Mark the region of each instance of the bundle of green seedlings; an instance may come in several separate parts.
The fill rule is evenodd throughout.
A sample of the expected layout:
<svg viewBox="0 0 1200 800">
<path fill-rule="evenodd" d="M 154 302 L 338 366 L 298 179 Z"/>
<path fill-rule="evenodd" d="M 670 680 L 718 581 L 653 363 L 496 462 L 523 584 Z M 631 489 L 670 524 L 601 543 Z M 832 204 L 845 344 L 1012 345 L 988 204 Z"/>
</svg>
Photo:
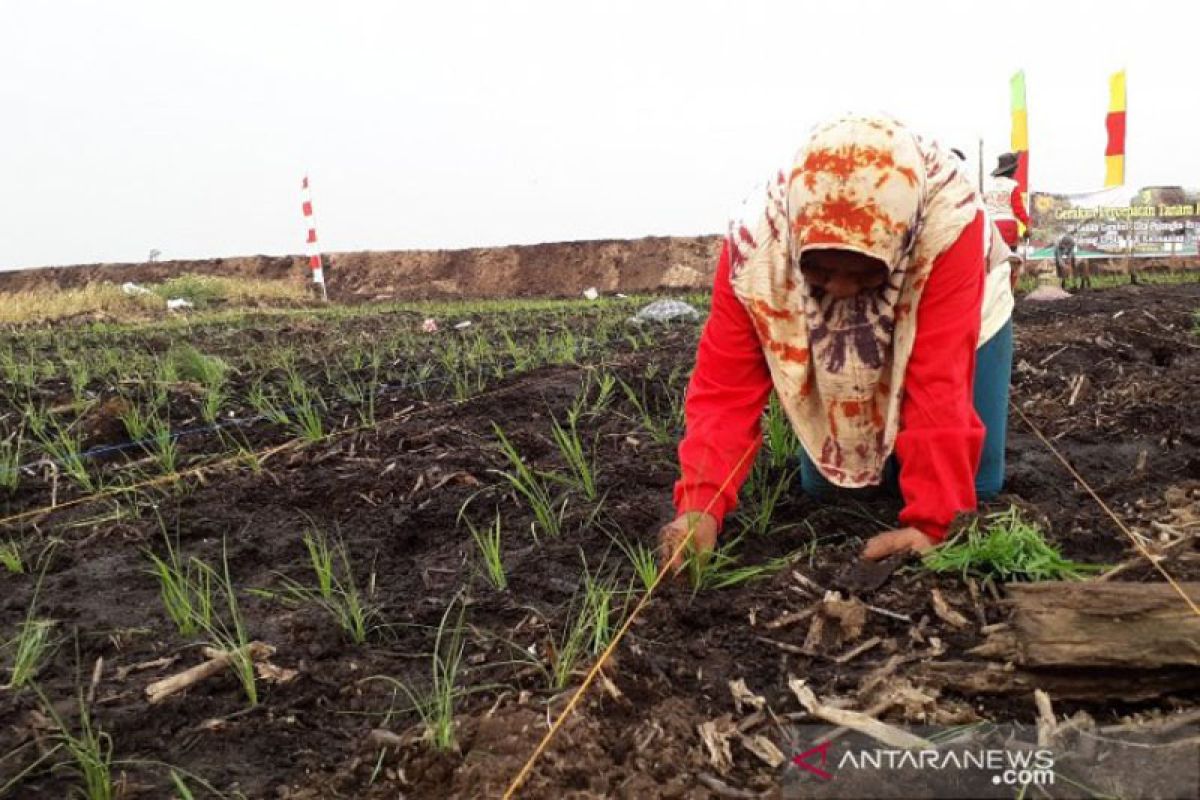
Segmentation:
<svg viewBox="0 0 1200 800">
<path fill-rule="evenodd" d="M 375 676 L 370 679 L 383 682 L 393 687 L 393 692 L 402 692 L 411 704 L 410 710 L 416 712 L 423 728 L 426 741 L 436 750 L 449 751 L 456 747 L 454 718 L 458 700 L 464 692 L 458 686 L 463 665 L 466 645 L 464 623 L 466 604 L 461 595 L 456 595 L 447 606 L 437 627 L 430 657 L 430 680 L 428 686 L 416 686 L 389 676 Z M 385 727 L 397 713 L 393 703 L 384 720 Z"/>
<path fill-rule="evenodd" d="M 51 637 L 56 625 L 54 620 L 41 616 L 38 603 L 41 587 L 53 554 L 53 548 L 48 548 L 40 555 L 38 572 L 25 617 L 19 625 L 14 636 L 7 641 L 0 643 L 0 654 L 4 655 L 2 663 L 6 666 L 9 676 L 3 688 L 17 690 L 32 684 L 55 645 Z M 15 572 L 23 570 L 19 552 L 13 545 L 12 560 L 6 562 L 8 570 Z"/>
<path fill-rule="evenodd" d="M 147 550 L 146 555 L 151 564 L 150 573 L 157 579 L 165 612 L 183 636 L 190 637 L 202 635 L 209 645 L 230 655 L 230 668 L 237 677 L 249 706 L 257 706 L 259 701 L 255 669 L 250 647 L 251 642 L 229 568 L 226 541 L 222 539 L 222 556 L 220 572 L 203 560 L 194 556 L 184 558 L 162 525 L 167 554 L 165 558 Z M 224 614 L 218 609 L 224 599 Z"/>
<path fill-rule="evenodd" d="M 338 625 L 354 644 L 365 643 L 379 614 L 379 607 L 370 600 L 374 593 L 375 575 L 370 576 L 366 597 L 359 589 L 353 573 L 352 562 L 347 545 L 339 537 L 332 540 L 314 526 L 302 538 L 316 585 L 307 585 L 286 576 L 280 576 L 285 590 L 279 595 L 285 602 L 314 605 L 325 611 Z M 275 596 L 269 592 L 261 592 L 268 596 Z"/>
<path fill-rule="evenodd" d="M 1043 581 L 1048 580 L 1081 580 L 1106 568 L 1102 565 L 1067 560 L 1059 550 L 1047 542 L 1040 527 L 1026 519 L 1015 505 L 1007 510 L 975 518 L 944 545 L 932 550 L 923 557 L 924 567 L 936 572 L 950 572 L 1009 580 Z"/>
</svg>

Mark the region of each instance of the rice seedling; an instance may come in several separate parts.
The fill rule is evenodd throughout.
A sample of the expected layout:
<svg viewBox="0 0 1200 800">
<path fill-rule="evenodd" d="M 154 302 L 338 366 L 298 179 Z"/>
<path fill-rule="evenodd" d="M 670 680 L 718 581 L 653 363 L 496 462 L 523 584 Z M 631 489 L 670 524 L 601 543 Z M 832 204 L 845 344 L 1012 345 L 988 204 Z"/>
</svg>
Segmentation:
<svg viewBox="0 0 1200 800">
<path fill-rule="evenodd" d="M 179 456 L 179 448 L 175 437 L 169 425 L 169 420 L 155 416 L 150 423 L 151 429 L 152 455 L 164 474 L 172 475 L 177 472 Z"/>
<path fill-rule="evenodd" d="M 65 762 L 58 764 L 55 768 L 73 773 L 78 781 L 77 793 L 88 800 L 113 800 L 117 795 L 117 788 L 112 781 L 113 754 L 113 744 L 111 736 L 95 725 L 81 692 L 78 699 L 79 711 L 78 734 L 72 732 L 52 703 L 39 692 L 43 713 L 53 721 L 56 729 L 51 738 L 68 753 L 69 759 Z"/>
<path fill-rule="evenodd" d="M 739 559 L 735 552 L 743 536 L 740 535 L 708 553 L 698 553 L 690 542 L 685 550 L 684 559 L 684 568 L 689 577 L 694 592 L 733 588 L 754 580 L 772 575 L 788 566 L 794 559 L 793 555 L 783 556 L 757 565 L 737 566 Z"/>
<path fill-rule="evenodd" d="M 160 520 L 166 546 L 166 559 L 148 550 L 145 553 L 151 564 L 150 573 L 157 579 L 164 609 L 182 636 L 191 637 L 210 628 L 213 620 L 213 569 L 196 557 L 183 558 L 177 548 L 177 543 L 172 542 Z"/>
<path fill-rule="evenodd" d="M 444 362 L 453 391 L 453 397 L 457 400 L 464 400 L 476 394 L 486 388 L 487 383 L 483 368 L 478 363 L 465 359 L 456 358 L 450 361 Z"/>
<path fill-rule="evenodd" d="M 5 644 L 5 649 L 11 652 L 10 676 L 5 688 L 10 689 L 18 689 L 30 683 L 39 671 L 51 644 L 50 636 L 55 624 L 54 620 L 44 619 L 36 619 L 29 617 L 19 624 L 16 636 Z"/>
<path fill-rule="evenodd" d="M 330 381 L 338 386 L 342 398 L 353 406 L 360 423 L 364 427 L 373 427 L 376 422 L 376 404 L 379 385 L 380 363 L 373 360 L 368 378 L 358 379 L 351 370 L 343 370 L 340 380 Z"/>
<path fill-rule="evenodd" d="M 19 625 L 15 637 L 4 644 L 2 649 L 10 653 L 9 678 L 5 688 L 14 690 L 29 685 L 40 669 L 50 648 L 51 643 L 50 636 L 55 624 L 53 620 L 38 617 L 38 599 L 45 574 L 50 562 L 51 553 L 48 549 L 41 557 L 41 566 L 24 619 Z"/>
<path fill-rule="evenodd" d="M 972 574 L 1004 580 L 1079 580 L 1104 569 L 1105 565 L 1076 562 L 1064 558 L 1059 550 L 1047 543 L 1040 528 L 1025 519 L 1018 507 L 1012 506 L 1008 510 L 991 514 L 974 520 L 948 543 L 930 551 L 922 558 L 924 566 L 934 572 L 957 572 L 965 576 Z"/>
<path fill-rule="evenodd" d="M 529 349 L 517 343 L 513 338 L 509 331 L 505 330 L 502 334 L 502 338 L 505 344 L 505 350 L 513 362 L 515 372 L 521 372 L 528 370 L 534 363 L 534 358 Z"/>
<path fill-rule="evenodd" d="M 600 415 L 609 408 L 615 396 L 616 387 L 618 382 L 616 376 L 608 372 L 601 372 L 598 377 L 594 378 L 594 383 L 596 390 L 595 396 L 588 402 L 586 410 L 589 415 L 595 417 Z M 588 372 L 588 383 L 585 388 L 584 397 L 590 394 L 594 372 Z"/>
<path fill-rule="evenodd" d="M 4 542 L 0 542 L 0 564 L 11 574 L 20 574 L 24 572 L 24 565 L 19 546 L 15 541 L 10 539 Z"/>
<path fill-rule="evenodd" d="M 578 429 L 578 414 L 570 414 L 566 428 L 552 416 L 552 436 L 570 472 L 570 476 L 558 476 L 561 481 L 575 488 L 590 502 L 596 502 L 598 495 L 596 476 L 596 470 L 592 457 L 580 436 Z M 596 446 L 596 436 L 592 442 L 591 450 L 594 451 Z"/>
<path fill-rule="evenodd" d="M 154 405 L 145 407 L 134 397 L 122 396 L 122 402 L 118 416 L 128 435 L 134 441 L 149 440 L 153 422 L 160 406 Z"/>
<path fill-rule="evenodd" d="M 287 411 L 281 406 L 277 397 L 273 391 L 268 391 L 261 379 L 254 382 L 248 391 L 247 400 L 254 409 L 262 418 L 279 425 L 288 426 L 291 421 Z"/>
<path fill-rule="evenodd" d="M 226 449 L 233 452 L 238 462 L 249 468 L 252 473 L 259 474 L 262 470 L 262 465 L 258 453 L 250 446 L 245 437 L 234 431 L 218 429 L 218 435 Z"/>
<path fill-rule="evenodd" d="M 584 601 L 580 603 L 574 614 L 568 617 L 567 625 L 558 641 L 548 643 L 549 681 L 551 690 L 560 691 L 567 686 L 587 651 L 592 638 L 592 612 Z"/>
<path fill-rule="evenodd" d="M 502 517 L 498 508 L 492 523 L 481 529 L 476 527 L 466 514 L 467 503 L 459 511 L 459 521 L 466 524 L 477 546 L 484 569 L 483 573 L 491 585 L 498 590 L 504 591 L 508 586 L 507 576 L 502 557 Z"/>
<path fill-rule="evenodd" d="M 362 644 L 366 641 L 374 619 L 378 616 L 378 608 L 364 599 L 355 579 L 347 546 L 340 540 L 333 542 L 321 531 L 315 529 L 305 534 L 303 539 L 316 580 L 316 589 L 283 575 L 285 597 L 295 602 L 312 603 L 324 609 L 355 644 Z"/>
<path fill-rule="evenodd" d="M 335 584 L 334 561 L 334 553 L 328 538 L 319 530 L 305 533 L 302 539 L 309 557 L 310 564 L 317 579 L 317 591 L 320 597 L 327 599 L 332 598 Z"/>
<path fill-rule="evenodd" d="M 194 800 L 194 795 L 183 778 L 176 770 L 172 769 L 169 774 L 174 790 L 179 796 L 179 800 Z"/>
<path fill-rule="evenodd" d="M 575 364 L 580 353 L 580 347 L 573 331 L 568 327 L 554 338 L 550 350 L 550 363 L 561 364 Z"/>
<path fill-rule="evenodd" d="M 511 470 L 493 470 L 505 479 L 526 502 L 535 518 L 531 529 L 536 542 L 539 530 L 547 536 L 556 537 L 561 534 L 566 507 L 566 499 L 559 500 L 553 497 L 544 479 L 529 468 L 499 426 L 493 423 L 493 429 L 500 443 L 500 450 L 511 466 Z"/>
<path fill-rule="evenodd" d="M 225 651 L 229 656 L 229 666 L 237 678 L 250 707 L 257 707 L 259 699 L 254 663 L 249 647 L 250 641 L 237 597 L 237 593 L 229 571 L 226 541 L 222 541 L 222 573 L 218 575 L 206 564 L 199 562 L 200 568 L 208 572 L 210 582 L 214 583 L 224 596 L 228 620 L 223 620 L 214 613 L 208 623 L 200 626 L 214 648 Z"/>
<path fill-rule="evenodd" d="M 633 542 L 614 536 L 613 541 L 624 554 L 632 567 L 635 575 L 644 590 L 649 591 L 656 582 L 658 574 L 658 561 L 656 551 L 638 540 Z"/>
<path fill-rule="evenodd" d="M 744 532 L 756 535 L 765 535 L 773 530 L 777 531 L 784 530 L 795 525 L 778 526 L 774 524 L 777 508 L 796 480 L 797 467 L 780 471 L 771 469 L 768 465 L 760 462 L 751 471 L 750 477 L 743 489 L 744 501 L 737 516 Z"/>
<path fill-rule="evenodd" d="M 613 603 L 616 592 L 615 585 L 610 581 L 594 576 L 588 571 L 585 562 L 583 575 L 584 597 L 583 604 L 588 617 L 589 639 L 590 652 L 593 656 L 598 655 L 606 648 L 611 640 L 616 628 Z"/>
<path fill-rule="evenodd" d="M 216 425 L 222 409 L 228 399 L 228 395 L 224 384 L 206 385 L 201 401 L 201 418 L 209 425 Z"/>
<path fill-rule="evenodd" d="M 22 430 L 17 430 L 0 440 L 0 489 L 12 492 L 18 488 L 20 481 L 20 469 L 23 456 L 23 445 Z"/>
<path fill-rule="evenodd" d="M 637 413 L 633 420 L 641 425 L 656 443 L 663 445 L 672 445 L 677 438 L 684 422 L 682 396 L 673 389 L 666 381 L 660 385 L 666 397 L 665 403 L 666 409 L 662 408 L 663 403 L 655 403 L 650 400 L 645 381 L 640 393 L 627 382 L 618 380 L 627 400 Z"/>
<path fill-rule="evenodd" d="M 416 689 L 394 678 L 382 678 L 404 692 L 420 717 L 427 741 L 435 750 L 448 751 L 456 747 L 454 719 L 455 705 L 460 693 L 457 684 L 465 653 L 465 603 L 457 596 L 448 604 L 437 629 L 431 659 L 431 684 L 423 689 Z"/>
<path fill-rule="evenodd" d="M 84 457 L 82 442 L 79 432 L 70 425 L 64 427 L 52 417 L 47 417 L 43 428 L 34 431 L 47 456 L 56 463 L 58 467 L 82 489 L 89 493 L 97 491 L 99 487 L 99 481 L 91 475 Z"/>
<path fill-rule="evenodd" d="M 86 362 L 81 359 L 73 359 L 64 361 L 74 401 L 78 406 L 86 402 L 86 391 L 92 377 Z"/>
<path fill-rule="evenodd" d="M 795 466 L 801 452 L 801 446 L 792 426 L 781 406 L 776 395 L 772 395 L 764 416 L 762 426 L 768 468 L 775 470 L 785 470 Z"/>
<path fill-rule="evenodd" d="M 323 415 L 326 405 L 318 390 L 309 386 L 297 369 L 292 369 L 288 372 L 287 381 L 288 398 L 291 404 L 292 426 L 296 433 L 308 442 L 317 442 L 325 437 Z"/>
<path fill-rule="evenodd" d="M 154 360 L 154 371 L 153 382 L 164 387 L 169 386 L 176 383 L 180 380 L 177 361 L 169 355 L 164 358 L 158 358 Z"/>
</svg>

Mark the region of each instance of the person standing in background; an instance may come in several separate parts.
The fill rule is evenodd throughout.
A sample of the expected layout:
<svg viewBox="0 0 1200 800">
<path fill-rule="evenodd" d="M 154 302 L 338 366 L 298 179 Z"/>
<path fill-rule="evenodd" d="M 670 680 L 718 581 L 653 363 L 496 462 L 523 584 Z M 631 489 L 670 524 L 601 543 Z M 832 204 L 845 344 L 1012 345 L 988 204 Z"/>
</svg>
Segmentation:
<svg viewBox="0 0 1200 800">
<path fill-rule="evenodd" d="M 1020 187 L 1014 176 L 1018 168 L 1018 155 L 1010 152 L 999 155 L 997 168 L 991 173 L 993 179 L 984 192 L 984 203 L 990 219 L 996 226 L 1009 248 L 1015 250 L 1020 239 L 1020 226 L 1029 227 L 1030 219 L 1024 204 Z"/>
</svg>

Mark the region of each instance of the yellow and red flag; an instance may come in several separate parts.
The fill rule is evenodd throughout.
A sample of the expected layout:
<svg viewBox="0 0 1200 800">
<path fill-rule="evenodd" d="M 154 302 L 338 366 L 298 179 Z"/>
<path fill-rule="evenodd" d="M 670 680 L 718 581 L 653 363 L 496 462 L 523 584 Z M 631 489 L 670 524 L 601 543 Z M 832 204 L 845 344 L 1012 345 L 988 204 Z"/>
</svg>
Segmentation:
<svg viewBox="0 0 1200 800">
<path fill-rule="evenodd" d="M 1028 195 L 1028 181 L 1029 155 L 1025 76 L 1023 71 L 1019 71 L 1010 79 L 1011 111 L 1012 115 L 1011 148 L 1018 156 L 1018 168 L 1015 177 L 1023 195 Z"/>
<path fill-rule="evenodd" d="M 1110 78 L 1110 99 L 1106 121 L 1107 135 L 1105 188 L 1123 185 L 1125 178 L 1126 99 L 1126 74 L 1123 70 L 1113 74 Z"/>
</svg>

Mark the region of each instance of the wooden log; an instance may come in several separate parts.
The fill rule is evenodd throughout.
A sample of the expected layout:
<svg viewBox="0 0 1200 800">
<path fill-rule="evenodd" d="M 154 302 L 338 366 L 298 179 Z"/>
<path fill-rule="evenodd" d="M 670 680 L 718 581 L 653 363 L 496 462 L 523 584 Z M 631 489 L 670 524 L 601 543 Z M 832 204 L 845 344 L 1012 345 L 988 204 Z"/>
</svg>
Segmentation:
<svg viewBox="0 0 1200 800">
<path fill-rule="evenodd" d="M 235 653 L 204 648 L 204 653 L 209 660 L 167 678 L 155 682 L 145 687 L 145 693 L 150 704 L 156 704 L 175 694 L 184 690 L 223 671 L 230 665 Z M 263 661 L 275 653 L 275 647 L 256 641 L 245 646 L 245 653 L 254 661 Z"/>
<path fill-rule="evenodd" d="M 1147 701 L 1173 694 L 1188 694 L 1200 691 L 1200 671 L 1193 668 L 1176 668 L 1149 670 L 1026 669 L 992 662 L 966 661 L 937 661 L 914 665 L 903 671 L 903 675 L 919 685 L 951 691 L 970 697 L 981 695 L 996 696 L 1028 696 L 1037 688 L 1058 700 L 1108 703 L 1119 701 L 1134 703 Z"/>
<path fill-rule="evenodd" d="M 1009 585 L 1006 590 L 1013 609 L 1012 624 L 1016 639 L 1016 661 L 1025 667 L 1065 667 L 1151 669 L 1167 667 L 1200 666 L 1200 615 L 1196 614 L 1171 586 L 1161 583 L 1043 582 Z M 1182 584 L 1189 597 L 1200 602 L 1200 583 Z"/>
</svg>

